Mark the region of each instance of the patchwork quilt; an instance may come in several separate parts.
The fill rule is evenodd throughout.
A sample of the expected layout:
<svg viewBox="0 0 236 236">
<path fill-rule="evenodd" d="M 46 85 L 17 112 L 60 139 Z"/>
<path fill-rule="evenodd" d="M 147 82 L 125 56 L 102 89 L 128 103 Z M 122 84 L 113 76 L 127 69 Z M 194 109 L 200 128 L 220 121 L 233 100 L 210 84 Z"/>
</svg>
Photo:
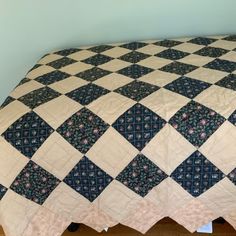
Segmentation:
<svg viewBox="0 0 236 236">
<path fill-rule="evenodd" d="M 144 233 L 163 217 L 170 217 L 192 232 L 201 226 L 221 216 L 236 228 L 236 35 L 146 41 L 101 45 L 61 50 L 46 55 L 37 63 L 3 103 L 0 110 L 0 222 L 7 236 L 60 236 L 71 222 L 83 223 L 99 231 L 120 223 Z"/>
</svg>

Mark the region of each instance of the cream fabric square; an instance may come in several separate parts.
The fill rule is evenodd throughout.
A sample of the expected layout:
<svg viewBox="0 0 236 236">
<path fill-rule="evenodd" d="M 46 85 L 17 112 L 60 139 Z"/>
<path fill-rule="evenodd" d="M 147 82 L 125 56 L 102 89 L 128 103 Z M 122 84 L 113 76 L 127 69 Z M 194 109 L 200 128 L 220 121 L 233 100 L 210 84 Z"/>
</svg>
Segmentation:
<svg viewBox="0 0 236 236">
<path fill-rule="evenodd" d="M 164 67 L 164 66 L 169 64 L 173 61 L 167 59 L 161 58 L 154 56 L 152 56 L 147 58 L 143 60 L 142 60 L 136 64 L 143 66 L 154 69 L 158 69 Z"/>
<path fill-rule="evenodd" d="M 69 98 L 64 95 L 63 95 L 59 97 L 39 106 L 33 110 L 42 118 L 52 127 L 55 129 L 59 127 L 62 124 L 71 116 L 82 108 L 82 105 Z"/>
<path fill-rule="evenodd" d="M 229 89 L 228 89 L 214 85 L 213 85 L 198 95 L 194 100 L 212 109 L 220 114 L 226 118 L 228 118 L 236 109 L 236 92 Z"/>
<path fill-rule="evenodd" d="M 63 58 L 63 56 L 55 54 L 50 54 L 46 56 L 41 59 L 40 59 L 38 63 L 41 64 L 43 64 L 44 65 L 56 60 Z"/>
<path fill-rule="evenodd" d="M 188 230 L 193 233 L 195 231 L 200 227 L 212 221 L 216 218 L 217 218 L 216 214 L 210 210 L 207 206 L 203 204 L 197 199 L 193 199 L 192 201 L 188 202 L 180 208 L 177 212 L 173 212 L 170 216 L 171 218 L 177 222 L 182 225 Z"/>
<path fill-rule="evenodd" d="M 197 149 L 190 143 L 181 135 L 170 125 L 166 124 L 162 130 L 154 136 L 154 137 L 146 146 L 142 151 L 143 154 L 151 160 L 159 167 L 169 175 L 187 158 Z"/>
<path fill-rule="evenodd" d="M 214 84 L 215 83 L 222 79 L 226 76 L 228 75 L 228 73 L 216 70 L 204 68 L 199 68 L 193 71 L 185 75 L 188 77 L 196 79 L 210 83 Z"/>
<path fill-rule="evenodd" d="M 171 73 L 165 72 L 158 70 L 156 70 L 140 78 L 139 81 L 147 82 L 148 83 L 162 87 L 170 83 L 176 79 L 180 77 L 181 76 Z"/>
<path fill-rule="evenodd" d="M 114 92 L 111 92 L 101 97 L 88 105 L 87 108 L 103 119 L 103 120 L 109 124 L 111 124 L 121 115 L 127 110 L 135 104 L 136 102 L 126 97 Z"/>
<path fill-rule="evenodd" d="M 56 82 L 48 86 L 51 88 L 59 92 L 60 93 L 65 94 L 69 92 L 85 85 L 89 83 L 89 82 L 74 76 L 72 76 L 64 80 Z"/>
<path fill-rule="evenodd" d="M 203 45 L 199 45 L 187 42 L 184 43 L 173 47 L 173 49 L 178 50 L 189 53 L 193 53 L 203 48 L 204 47 Z"/>
<path fill-rule="evenodd" d="M 0 174 L 0 183 L 6 187 L 10 187 L 10 186 L 16 177 L 25 166 L 28 163 L 29 159 L 24 156 L 2 137 L 0 137 L 0 165 L 1 169 Z"/>
<path fill-rule="evenodd" d="M 134 201 L 142 198 L 138 195 L 125 186 L 119 182 L 115 180 L 113 180 L 108 186 L 94 202 L 95 204 L 97 203 L 100 209 L 101 209 L 106 213 L 112 217 L 114 219 L 120 222 L 128 216 L 129 212 L 128 206 Z"/>
<path fill-rule="evenodd" d="M 236 51 L 232 51 L 228 52 L 228 53 L 223 55 L 223 56 L 220 57 L 220 59 L 227 60 L 231 61 L 236 62 Z M 235 46 L 236 48 L 236 44 L 235 42 Z"/>
<path fill-rule="evenodd" d="M 93 56 L 97 54 L 96 53 L 88 50 L 82 50 L 77 52 L 76 52 L 68 56 L 68 58 L 75 59 L 73 60 L 81 61 Z"/>
<path fill-rule="evenodd" d="M 112 48 L 101 53 L 102 54 L 113 58 L 117 58 L 122 56 L 132 51 L 130 50 L 125 48 L 119 47 L 118 46 L 113 48 Z"/>
<path fill-rule="evenodd" d="M 118 71 L 122 69 L 131 65 L 131 63 L 121 60 L 117 59 L 113 59 L 115 60 L 112 60 L 108 62 L 98 66 L 100 68 L 104 70 L 106 70 L 114 72 Z"/>
<path fill-rule="evenodd" d="M 41 88 L 45 86 L 44 85 L 34 80 L 32 80 L 19 86 L 14 89 L 10 94 L 10 96 L 17 99 L 22 96 L 27 94 L 28 93 Z"/>
<path fill-rule="evenodd" d="M 2 200 L 1 201 L 0 207 L 1 217 L 1 224 L 3 225 L 6 235 L 14 236 L 17 235 L 25 235 L 24 232 L 25 229 L 28 225 L 30 221 L 38 211 L 40 208 L 40 206 L 32 201 L 30 201 L 9 189 Z"/>
<path fill-rule="evenodd" d="M 207 191 L 198 197 L 198 199 L 210 209 L 218 215 L 216 216 L 223 216 L 228 214 L 232 212 L 232 211 L 236 211 L 236 190 L 235 185 L 227 178 L 225 178 L 219 182 L 212 187 Z"/>
<path fill-rule="evenodd" d="M 81 72 L 92 68 L 94 66 L 81 62 L 77 62 L 75 63 L 74 63 L 70 65 L 64 67 L 59 70 L 66 73 L 67 73 L 71 75 L 75 75 Z"/>
<path fill-rule="evenodd" d="M 188 64 L 198 66 L 203 66 L 214 60 L 215 59 L 210 57 L 197 55 L 193 54 L 191 54 L 177 61 L 179 62 Z"/>
<path fill-rule="evenodd" d="M 26 76 L 26 78 L 33 79 L 37 78 L 38 77 L 51 72 L 55 70 L 54 68 L 46 65 L 42 65 L 35 69 L 30 71 Z"/>
<path fill-rule="evenodd" d="M 50 135 L 46 142 L 40 147 L 34 155 L 32 159 L 34 162 L 38 164 L 46 170 L 54 175 L 62 181 L 65 177 L 73 168 L 79 161 L 83 156 L 83 154 L 82 154 L 72 146 L 61 136 L 56 132 L 55 132 L 51 135 Z"/>
<path fill-rule="evenodd" d="M 162 88 L 148 96 L 139 102 L 150 109 L 156 113 L 167 121 L 181 108 L 187 104 L 190 100 L 190 99 L 176 93 L 175 93 L 163 88 Z"/>
<path fill-rule="evenodd" d="M 61 182 L 57 187 L 50 195 L 44 203 L 43 206 L 48 209 L 71 220 L 71 222 L 81 222 L 89 213 L 89 209 L 91 205 L 91 203 L 85 198 L 80 194 L 63 182 Z"/>
<path fill-rule="evenodd" d="M 221 39 L 222 40 L 219 40 L 215 42 L 210 45 L 212 47 L 217 47 L 222 48 L 227 50 L 231 50 L 235 49 L 236 45 L 236 44 L 235 42 Z"/>
<path fill-rule="evenodd" d="M 139 152 L 135 147 L 131 144 L 113 128 L 111 126 L 104 134 L 92 147 L 86 154 L 90 159 L 93 162 L 114 178 L 130 163 Z"/>
<path fill-rule="evenodd" d="M 236 137 L 236 127 L 229 122 L 227 121 L 214 133 L 213 133 L 211 137 L 200 147 L 199 151 L 208 159 L 222 171 L 226 174 L 230 173 L 235 167 L 236 165 L 236 147 L 235 143 Z"/>
<path fill-rule="evenodd" d="M 130 78 L 120 74 L 114 73 L 112 73 L 99 79 L 93 82 L 95 84 L 103 87 L 111 91 L 123 86 L 133 81 L 134 80 Z"/>
<path fill-rule="evenodd" d="M 151 55 L 155 56 L 154 55 L 163 51 L 167 49 L 166 48 L 161 46 L 158 46 L 153 44 L 149 44 L 145 46 L 140 48 L 141 49 L 136 50 L 136 51 L 146 54 Z"/>
<path fill-rule="evenodd" d="M 0 134 L 1 134 L 12 124 L 20 118 L 25 114 L 30 111 L 30 109 L 22 103 L 16 100 L 16 101 L 11 102 L 9 105 L 0 110 Z"/>
</svg>

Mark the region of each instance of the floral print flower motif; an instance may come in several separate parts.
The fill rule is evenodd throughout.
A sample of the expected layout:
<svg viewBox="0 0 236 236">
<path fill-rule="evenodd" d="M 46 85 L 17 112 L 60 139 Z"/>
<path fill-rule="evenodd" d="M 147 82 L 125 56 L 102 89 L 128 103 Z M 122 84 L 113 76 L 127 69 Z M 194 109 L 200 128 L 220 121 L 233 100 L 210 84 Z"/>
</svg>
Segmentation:
<svg viewBox="0 0 236 236">
<path fill-rule="evenodd" d="M 44 203 L 44 202 L 55 188 L 57 187 L 60 182 L 61 181 L 54 176 L 32 161 L 29 161 L 28 163 L 16 178 L 10 187 L 12 190 L 28 199 L 33 201 L 41 205 Z"/>
<path fill-rule="evenodd" d="M 193 71 L 198 68 L 197 66 L 183 63 L 176 61 L 174 62 L 173 62 L 161 68 L 160 69 L 160 70 L 165 72 L 174 73 L 180 75 L 184 75 Z"/>
<path fill-rule="evenodd" d="M 220 115 L 214 111 L 194 101 L 191 101 L 185 106 L 181 109 L 170 119 L 169 123 L 179 132 L 191 143 L 196 147 L 200 147 L 225 121 L 225 118 Z"/>
<path fill-rule="evenodd" d="M 214 60 L 215 61 L 210 62 L 203 67 L 206 68 L 213 69 L 217 70 L 230 73 L 234 72 L 236 69 L 236 62 L 226 60 L 218 59 L 218 58 Z"/>
<path fill-rule="evenodd" d="M 111 182 L 114 179 L 106 173 L 86 157 L 84 156 L 79 162 L 64 179 L 64 182 L 76 191 L 78 192 L 90 201 L 94 201 L 101 193 Z"/>
<path fill-rule="evenodd" d="M 136 63 L 149 57 L 149 55 L 135 51 L 133 51 L 131 52 L 126 54 L 118 58 L 118 59 L 126 61 L 132 63 Z"/>
<path fill-rule="evenodd" d="M 231 89 L 235 91 L 236 91 L 236 74 L 230 74 L 224 78 L 216 83 L 216 85 L 229 89 Z"/>
<path fill-rule="evenodd" d="M 3 198 L 7 191 L 7 188 L 0 184 L 0 200 Z"/>
<path fill-rule="evenodd" d="M 198 151 L 196 151 L 175 169 L 171 175 L 171 177 L 194 197 L 197 197 L 217 183 L 219 181 L 225 177 L 223 173 L 207 159 Z"/>
<path fill-rule="evenodd" d="M 167 176 L 164 172 L 151 161 L 143 155 L 141 154 L 140 154 L 134 158 L 130 163 L 116 178 L 116 179 L 135 192 L 141 196 L 144 197 L 151 191 L 151 189 L 161 183 Z"/>
<path fill-rule="evenodd" d="M 96 115 L 89 110 L 85 108 L 83 108 L 67 120 L 57 129 L 57 132 L 63 136 L 68 142 L 81 152 L 86 153 L 92 146 L 108 128 L 110 126 L 106 123 Z"/>
</svg>

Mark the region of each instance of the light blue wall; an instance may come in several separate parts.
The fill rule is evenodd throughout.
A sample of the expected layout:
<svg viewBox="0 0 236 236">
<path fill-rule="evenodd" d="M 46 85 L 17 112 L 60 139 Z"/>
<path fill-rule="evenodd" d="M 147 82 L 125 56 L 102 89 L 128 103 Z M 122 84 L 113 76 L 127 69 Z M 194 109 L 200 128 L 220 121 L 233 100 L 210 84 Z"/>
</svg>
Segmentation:
<svg viewBox="0 0 236 236">
<path fill-rule="evenodd" d="M 159 38 L 182 36 L 205 35 L 231 33 L 236 33 L 236 0 L 0 0 L 0 101 L 1 103 L 10 91 L 24 76 L 28 69 L 30 69 L 43 54 L 52 50 L 59 48 L 89 44 L 131 40 Z"/>
</svg>

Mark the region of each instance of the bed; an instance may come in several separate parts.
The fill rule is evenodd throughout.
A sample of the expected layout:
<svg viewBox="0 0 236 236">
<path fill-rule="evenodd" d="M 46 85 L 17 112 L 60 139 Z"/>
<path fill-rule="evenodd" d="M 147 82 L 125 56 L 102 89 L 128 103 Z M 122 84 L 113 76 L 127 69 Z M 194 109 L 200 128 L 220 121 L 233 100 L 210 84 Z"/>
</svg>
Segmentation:
<svg viewBox="0 0 236 236">
<path fill-rule="evenodd" d="M 170 217 L 191 232 L 219 217 L 223 218 L 236 228 L 236 36 L 232 35 L 156 40 L 99 45 L 59 50 L 48 54 L 41 58 L 14 90 L 10 94 L 0 108 L 0 224 L 4 229 L 6 236 L 24 236 L 41 235 L 60 236 L 71 222 L 86 224 L 99 232 L 120 223 L 145 234 L 156 223 L 164 217 Z"/>
</svg>

